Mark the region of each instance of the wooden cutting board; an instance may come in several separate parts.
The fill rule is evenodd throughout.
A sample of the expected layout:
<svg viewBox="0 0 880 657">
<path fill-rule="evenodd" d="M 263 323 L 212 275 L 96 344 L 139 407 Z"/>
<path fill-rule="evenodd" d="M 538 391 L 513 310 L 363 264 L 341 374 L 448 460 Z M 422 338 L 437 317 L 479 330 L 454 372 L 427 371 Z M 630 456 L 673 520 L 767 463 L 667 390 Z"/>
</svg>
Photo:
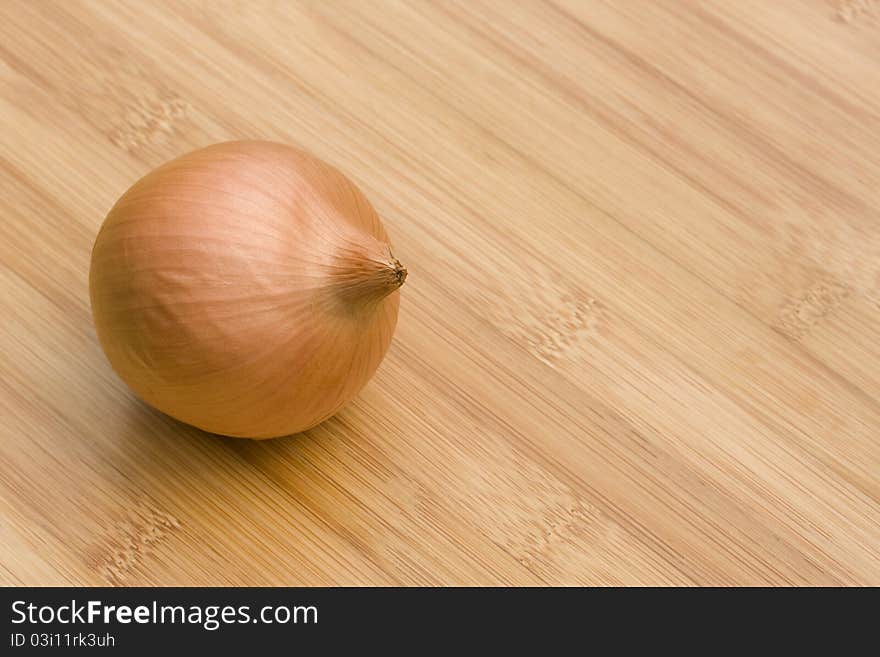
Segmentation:
<svg viewBox="0 0 880 657">
<path fill-rule="evenodd" d="M 63 2 L 3 0 L 0 17 L 0 582 L 13 584 L 880 584 L 880 1 L 842 0 L 455 2 Z M 350 407 L 312 431 L 264 443 L 215 437 L 179 423 L 139 403 L 114 374 L 96 342 L 86 291 L 90 248 L 105 213 L 132 181 L 166 160 L 209 143 L 258 137 L 299 145 L 343 169 L 363 188 L 382 216 L 408 271 L 396 340 L 376 377 Z"/>
</svg>

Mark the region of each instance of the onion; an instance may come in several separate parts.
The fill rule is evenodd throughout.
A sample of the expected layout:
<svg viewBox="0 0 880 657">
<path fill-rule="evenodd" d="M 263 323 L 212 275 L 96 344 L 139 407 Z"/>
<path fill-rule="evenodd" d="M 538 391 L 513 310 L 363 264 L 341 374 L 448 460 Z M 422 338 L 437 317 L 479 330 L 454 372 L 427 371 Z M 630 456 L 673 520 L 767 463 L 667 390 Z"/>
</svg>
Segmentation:
<svg viewBox="0 0 880 657">
<path fill-rule="evenodd" d="M 91 305 L 98 338 L 114 370 L 143 401 L 170 416 L 210 432 L 236 437 L 269 438 L 306 430 L 334 414 L 364 386 L 384 357 L 396 326 L 400 287 L 407 273 L 392 254 L 387 234 L 373 208 L 357 187 L 335 168 L 293 147 L 268 142 L 250 141 L 222 143 L 190 153 L 159 167 L 132 186 L 111 209 L 98 234 L 92 253 L 90 276 Z"/>
</svg>

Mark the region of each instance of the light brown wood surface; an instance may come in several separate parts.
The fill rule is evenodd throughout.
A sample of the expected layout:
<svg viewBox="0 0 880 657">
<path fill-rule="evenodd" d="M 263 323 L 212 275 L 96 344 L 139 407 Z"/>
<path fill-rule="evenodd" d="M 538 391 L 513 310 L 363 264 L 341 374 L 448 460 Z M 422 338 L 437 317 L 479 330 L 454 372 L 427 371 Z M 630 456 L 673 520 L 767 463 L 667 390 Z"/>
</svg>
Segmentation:
<svg viewBox="0 0 880 657">
<path fill-rule="evenodd" d="M 810 0 L 764 1 L 599 0 L 415 2 L 61 2 L 0 0 L 0 583 L 14 584 L 880 584 L 880 2 Z M 136 178 L 174 156 L 211 143 L 236 138 L 268 138 L 301 146 L 346 171 L 375 203 L 409 272 L 395 341 L 376 377 L 349 408 L 306 434 L 265 442 L 218 438 L 178 423 L 138 402 L 111 370 L 97 343 L 88 305 L 87 277 L 91 245 L 107 209 Z"/>
</svg>

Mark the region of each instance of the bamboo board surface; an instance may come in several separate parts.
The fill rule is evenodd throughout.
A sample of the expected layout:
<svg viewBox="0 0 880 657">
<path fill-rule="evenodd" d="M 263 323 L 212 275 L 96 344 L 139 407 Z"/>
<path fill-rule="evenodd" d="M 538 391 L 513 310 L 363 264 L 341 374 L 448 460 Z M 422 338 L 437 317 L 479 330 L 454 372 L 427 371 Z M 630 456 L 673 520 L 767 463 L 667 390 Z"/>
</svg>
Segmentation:
<svg viewBox="0 0 880 657">
<path fill-rule="evenodd" d="M 0 582 L 7 584 L 880 584 L 880 3 L 869 0 L 719 1 L 609 0 L 382 2 L 64 2 L 0 0 Z M 347 172 L 372 199 L 409 271 L 395 341 L 377 375 L 353 403 L 333 419 L 301 435 L 263 442 L 218 438 L 179 423 L 139 403 L 114 374 L 98 346 L 89 311 L 87 279 L 91 245 L 106 211 L 133 181 L 165 160 L 210 143 L 240 138 L 265 138 L 300 145 Z"/>
</svg>

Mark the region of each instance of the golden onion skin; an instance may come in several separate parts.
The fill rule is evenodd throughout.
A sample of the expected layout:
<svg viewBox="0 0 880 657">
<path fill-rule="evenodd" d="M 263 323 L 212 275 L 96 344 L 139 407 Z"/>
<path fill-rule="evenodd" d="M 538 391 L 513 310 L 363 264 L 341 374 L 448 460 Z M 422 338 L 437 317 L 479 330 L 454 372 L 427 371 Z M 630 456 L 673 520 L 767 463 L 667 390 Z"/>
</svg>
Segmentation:
<svg viewBox="0 0 880 657">
<path fill-rule="evenodd" d="M 304 431 L 332 415 L 361 390 L 374 373 L 389 347 L 398 316 L 399 290 L 407 273 L 391 253 L 388 237 L 374 209 L 356 186 L 335 168 L 295 148 L 267 141 L 224 142 L 183 156 L 156 169 L 134 184 L 116 203 L 104 221 L 93 248 L 90 273 L 91 305 L 98 338 L 114 370 L 142 400 L 164 413 L 206 431 L 235 437 L 268 438 Z"/>
</svg>

